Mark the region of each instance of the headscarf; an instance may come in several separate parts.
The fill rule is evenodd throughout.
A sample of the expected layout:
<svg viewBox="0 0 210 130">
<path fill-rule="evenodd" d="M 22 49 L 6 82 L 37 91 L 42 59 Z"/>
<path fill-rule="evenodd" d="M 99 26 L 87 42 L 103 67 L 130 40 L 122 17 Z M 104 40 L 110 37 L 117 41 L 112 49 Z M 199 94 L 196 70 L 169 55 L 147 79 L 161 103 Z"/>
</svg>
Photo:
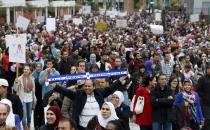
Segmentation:
<svg viewBox="0 0 210 130">
<path fill-rule="evenodd" d="M 10 110 L 8 116 L 6 120 L 6 125 L 13 126 L 15 126 L 15 114 L 13 113 L 12 104 L 10 100 L 6 99 L 2 99 L 0 102 L 1 103 L 9 106 Z"/>
<path fill-rule="evenodd" d="M 122 92 L 120 91 L 115 91 L 113 94 L 119 97 L 119 101 L 118 108 L 124 101 L 124 97 Z"/>
<path fill-rule="evenodd" d="M 51 111 L 55 114 L 56 118 L 56 119 L 54 123 L 53 125 L 52 123 L 52 126 L 57 127 L 60 119 L 62 115 L 61 111 L 59 107 L 60 106 L 55 105 L 50 107 L 47 109 Z"/>
<path fill-rule="evenodd" d="M 114 106 L 111 102 L 106 102 L 102 105 L 107 104 L 109 106 L 111 113 L 110 118 L 109 116 L 106 120 L 102 115 L 102 111 L 100 111 L 98 115 L 97 114 L 99 124 L 103 127 L 105 128 L 107 124 L 109 121 L 119 119 L 117 116 Z"/>
<path fill-rule="evenodd" d="M 90 54 L 90 62 L 91 64 L 95 64 L 96 63 L 96 59 L 94 62 L 94 59 L 93 61 L 91 57 L 95 56 L 96 58 L 96 54 L 95 53 L 91 53 L 93 54 Z"/>
</svg>

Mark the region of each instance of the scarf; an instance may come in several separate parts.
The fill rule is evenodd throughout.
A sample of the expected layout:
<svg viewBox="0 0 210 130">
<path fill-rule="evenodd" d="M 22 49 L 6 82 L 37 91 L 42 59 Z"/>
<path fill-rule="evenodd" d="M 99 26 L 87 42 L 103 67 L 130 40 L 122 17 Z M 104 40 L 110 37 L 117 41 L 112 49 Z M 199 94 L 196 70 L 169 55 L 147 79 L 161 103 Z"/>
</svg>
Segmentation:
<svg viewBox="0 0 210 130">
<path fill-rule="evenodd" d="M 192 118 L 196 123 L 197 121 L 197 120 L 196 116 L 197 118 L 196 114 L 197 112 L 195 102 L 195 95 L 194 94 L 190 92 L 190 93 L 183 92 L 182 95 L 183 93 L 183 99 L 190 104 L 190 105 L 186 107 L 185 112 L 186 110 L 186 118 L 191 120 Z"/>
<path fill-rule="evenodd" d="M 23 76 L 23 82 L 24 92 L 28 93 L 32 91 L 33 86 L 32 81 L 30 77 L 31 76 Z"/>
</svg>

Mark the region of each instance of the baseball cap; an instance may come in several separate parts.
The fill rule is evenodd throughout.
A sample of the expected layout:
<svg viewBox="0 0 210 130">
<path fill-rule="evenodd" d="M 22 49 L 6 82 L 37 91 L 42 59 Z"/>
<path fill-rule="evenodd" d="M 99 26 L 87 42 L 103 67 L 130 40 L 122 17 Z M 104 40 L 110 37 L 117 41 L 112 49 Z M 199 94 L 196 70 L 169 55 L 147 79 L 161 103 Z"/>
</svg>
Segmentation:
<svg viewBox="0 0 210 130">
<path fill-rule="evenodd" d="M 0 79 L 0 86 L 3 86 L 8 87 L 9 85 L 7 80 L 5 79 Z"/>
</svg>

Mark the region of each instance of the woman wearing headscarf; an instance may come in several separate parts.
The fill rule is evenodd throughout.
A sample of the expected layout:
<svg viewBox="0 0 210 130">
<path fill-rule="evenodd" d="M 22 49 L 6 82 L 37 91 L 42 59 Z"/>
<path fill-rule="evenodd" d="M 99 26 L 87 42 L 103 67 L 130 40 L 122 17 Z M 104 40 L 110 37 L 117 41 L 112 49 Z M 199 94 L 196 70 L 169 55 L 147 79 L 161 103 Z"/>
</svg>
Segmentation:
<svg viewBox="0 0 210 130">
<path fill-rule="evenodd" d="M 58 126 L 59 121 L 62 116 L 61 111 L 59 107 L 60 106 L 55 105 L 53 106 L 51 106 L 47 111 L 47 123 L 39 128 L 39 130 L 56 130 Z"/>
<path fill-rule="evenodd" d="M 126 128 L 129 130 L 129 117 L 131 117 L 131 112 L 129 106 L 128 106 L 123 103 L 124 101 L 124 97 L 122 92 L 120 91 L 115 91 L 112 96 L 112 104 L 114 105 L 116 113 L 119 118 L 119 119 L 123 120 L 126 125 Z"/>
<path fill-rule="evenodd" d="M 98 115 L 93 117 L 89 122 L 86 128 L 86 130 L 105 130 L 105 128 L 107 124 L 109 121 L 118 119 L 117 115 L 115 111 L 114 105 L 110 102 L 105 102 L 102 106 L 101 110 Z"/>
<path fill-rule="evenodd" d="M 2 99 L 0 102 L 0 103 L 5 104 L 8 108 L 9 112 L 8 116 L 6 120 L 6 125 L 14 127 L 18 128 L 16 129 L 18 130 L 22 130 L 21 120 L 20 119 L 19 115 L 14 114 L 12 108 L 12 104 L 10 100 L 6 99 Z"/>
<path fill-rule="evenodd" d="M 91 53 L 89 59 L 90 57 L 90 62 L 87 63 L 87 68 L 89 71 L 92 64 L 96 64 L 96 54 L 95 53 Z"/>
</svg>

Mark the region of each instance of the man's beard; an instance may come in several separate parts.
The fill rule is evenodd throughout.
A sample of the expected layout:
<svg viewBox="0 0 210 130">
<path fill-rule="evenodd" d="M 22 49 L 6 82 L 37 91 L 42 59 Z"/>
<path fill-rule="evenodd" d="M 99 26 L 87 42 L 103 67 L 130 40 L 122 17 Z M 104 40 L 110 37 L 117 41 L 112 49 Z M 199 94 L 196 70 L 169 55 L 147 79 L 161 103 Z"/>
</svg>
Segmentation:
<svg viewBox="0 0 210 130">
<path fill-rule="evenodd" d="M 0 127 L 2 127 L 6 126 L 6 121 L 2 120 L 0 120 Z"/>
</svg>

